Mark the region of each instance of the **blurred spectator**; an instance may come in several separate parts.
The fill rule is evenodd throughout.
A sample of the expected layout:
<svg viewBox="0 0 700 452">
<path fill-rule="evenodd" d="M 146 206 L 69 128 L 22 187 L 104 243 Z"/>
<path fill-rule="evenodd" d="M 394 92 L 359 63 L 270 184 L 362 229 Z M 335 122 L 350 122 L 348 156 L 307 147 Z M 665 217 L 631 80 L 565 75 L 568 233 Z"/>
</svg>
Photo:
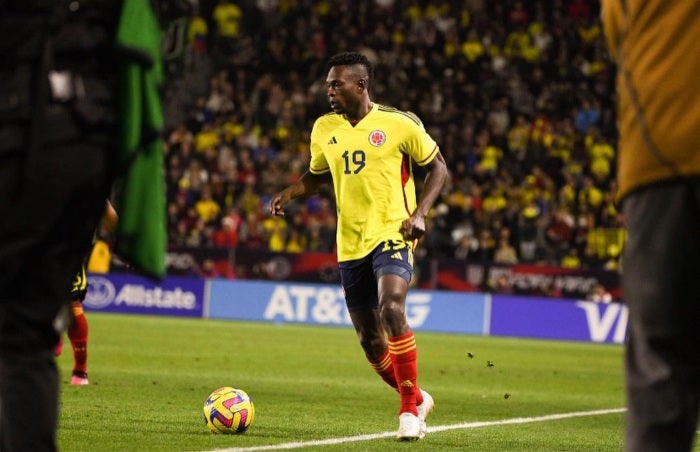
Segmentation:
<svg viewBox="0 0 700 452">
<path fill-rule="evenodd" d="M 494 252 L 493 259 L 495 263 L 504 264 L 514 264 L 518 263 L 518 259 L 516 251 L 509 242 L 507 238 L 501 238 L 498 240 L 498 244 Z"/>
<path fill-rule="evenodd" d="M 587 244 L 582 254 L 581 259 L 581 263 L 583 268 L 588 269 L 601 269 L 603 264 L 601 259 L 595 248 L 592 244 Z"/>
<path fill-rule="evenodd" d="M 236 39 L 240 36 L 240 24 L 243 14 L 243 10 L 230 0 L 219 0 L 213 12 L 213 18 L 216 26 L 215 30 L 217 46 L 219 51 L 226 55 L 232 54 L 235 50 Z"/>
<path fill-rule="evenodd" d="M 496 278 L 492 278 L 488 281 L 486 289 L 487 291 L 495 293 L 508 294 L 514 292 L 513 288 L 507 276 L 500 273 Z"/>
<path fill-rule="evenodd" d="M 477 30 L 472 27 L 467 34 L 467 38 L 461 46 L 461 51 L 464 56 L 470 63 L 474 63 L 478 59 L 484 55 L 485 51 L 484 46 L 479 38 Z"/>
<path fill-rule="evenodd" d="M 308 229 L 308 240 L 306 250 L 313 252 L 320 252 L 327 253 L 333 251 L 335 244 L 335 238 L 333 229 L 326 226 L 321 222 L 317 220 L 311 220 Z M 333 224 L 335 224 L 335 220 L 333 220 Z"/>
<path fill-rule="evenodd" d="M 602 184 L 611 177 L 612 169 L 612 163 L 615 157 L 615 152 L 613 147 L 606 138 L 602 136 L 596 131 L 593 136 L 591 143 L 587 145 L 587 150 L 590 161 L 589 167 L 591 175 L 595 178 L 595 181 Z"/>
<path fill-rule="evenodd" d="M 211 185 L 207 184 L 202 187 L 200 199 L 195 204 L 195 209 L 200 219 L 206 224 L 210 224 L 220 215 L 221 209 L 220 205 L 212 199 Z"/>
<path fill-rule="evenodd" d="M 196 7 L 193 11 L 189 21 L 189 25 L 187 31 L 187 43 L 196 53 L 204 53 L 207 49 L 209 31 L 207 22 L 205 18 L 201 16 L 200 12 Z"/>
<path fill-rule="evenodd" d="M 194 144 L 196 152 L 202 153 L 206 148 L 215 147 L 220 144 L 219 132 L 215 129 L 213 124 L 209 122 L 204 122 L 199 132 L 195 135 L 194 140 Z"/>
<path fill-rule="evenodd" d="M 216 267 L 215 262 L 211 259 L 205 259 L 202 264 L 199 272 L 199 276 L 203 278 L 214 278 L 222 276 Z"/>
<path fill-rule="evenodd" d="M 615 244 L 608 245 L 607 258 L 603 265 L 603 269 L 613 271 L 617 271 L 619 268 L 620 250 L 619 246 Z"/>
<path fill-rule="evenodd" d="M 475 254 L 475 258 L 480 261 L 489 262 L 493 261 L 494 256 L 496 248 L 496 243 L 489 229 L 484 229 L 480 231 L 478 241 L 478 248 Z"/>
<path fill-rule="evenodd" d="M 266 235 L 268 238 L 267 247 L 270 251 L 281 252 L 285 251 L 287 231 L 287 223 L 284 218 L 278 217 L 270 217 L 263 220 L 263 225 Z"/>
<path fill-rule="evenodd" d="M 307 243 L 308 241 L 306 235 L 298 228 L 292 228 L 289 230 L 289 234 L 286 240 L 284 251 L 290 253 L 300 253 L 304 252 L 307 248 Z"/>
<path fill-rule="evenodd" d="M 600 118 L 600 111 L 590 99 L 584 98 L 581 103 L 581 105 L 575 117 L 575 121 L 576 129 L 582 134 L 586 134 L 590 128 L 596 125 Z"/>
<path fill-rule="evenodd" d="M 602 190 L 595 185 L 594 179 L 590 176 L 584 176 L 582 186 L 579 191 L 578 202 L 582 204 L 588 204 L 591 208 L 596 209 L 600 206 L 604 198 L 604 194 Z"/>
<path fill-rule="evenodd" d="M 564 253 L 569 249 L 573 239 L 575 224 L 575 220 L 567 205 L 562 205 L 557 208 L 546 229 L 546 238 L 552 249 L 559 256 Z"/>
<path fill-rule="evenodd" d="M 606 291 L 605 287 L 601 284 L 596 284 L 591 291 L 587 297 L 587 300 L 592 301 L 599 303 L 610 303 L 613 301 L 610 293 Z"/>
<path fill-rule="evenodd" d="M 188 130 L 184 124 L 180 123 L 172 130 L 168 137 L 167 143 L 171 146 L 178 146 L 185 142 L 192 142 L 193 138 L 192 132 Z"/>
<path fill-rule="evenodd" d="M 567 269 L 577 269 L 581 268 L 581 258 L 580 260 L 578 249 L 572 247 L 567 250 L 565 254 L 561 259 L 560 264 L 561 267 Z"/>
<path fill-rule="evenodd" d="M 245 217 L 245 221 L 240 225 L 240 242 L 242 246 L 250 248 L 267 248 L 267 241 L 265 238 L 266 234 L 257 212 L 248 212 Z"/>
<path fill-rule="evenodd" d="M 227 248 L 236 248 L 239 243 L 239 238 L 234 221 L 231 217 L 227 216 L 221 219 L 221 228 L 215 231 L 213 235 L 213 244 L 218 247 Z"/>
<path fill-rule="evenodd" d="M 460 260 L 468 260 L 477 249 L 478 251 L 478 243 L 473 236 L 465 234 L 460 240 L 454 252 L 454 258 Z"/>
<path fill-rule="evenodd" d="M 531 263 L 535 261 L 537 257 L 539 226 L 538 222 L 540 210 L 534 201 L 530 201 L 520 210 L 517 221 L 517 237 L 519 237 L 519 254 L 522 261 L 527 263 Z"/>
</svg>

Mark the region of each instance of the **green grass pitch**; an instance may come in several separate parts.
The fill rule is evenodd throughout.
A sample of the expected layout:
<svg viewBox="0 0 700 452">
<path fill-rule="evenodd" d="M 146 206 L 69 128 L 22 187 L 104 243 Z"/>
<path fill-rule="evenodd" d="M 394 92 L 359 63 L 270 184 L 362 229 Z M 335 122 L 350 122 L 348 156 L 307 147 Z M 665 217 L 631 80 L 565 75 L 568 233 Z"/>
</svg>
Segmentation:
<svg viewBox="0 0 700 452">
<path fill-rule="evenodd" d="M 74 387 L 69 385 L 72 358 L 67 341 L 58 363 L 61 377 L 61 415 L 58 435 L 59 449 L 65 451 L 195 451 L 248 448 L 294 442 L 308 442 L 393 432 L 397 427 L 398 396 L 369 367 L 351 328 L 330 327 L 87 313 L 90 326 L 89 359 L 90 386 Z M 297 450 L 352 451 L 461 450 L 492 451 L 621 451 L 624 416 L 623 412 L 534 422 L 494 424 L 498 421 L 623 407 L 622 346 L 458 335 L 416 332 L 419 356 L 419 383 L 435 397 L 436 407 L 428 422 L 431 427 L 469 424 L 471 428 L 453 428 L 431 433 L 419 443 L 398 443 L 389 437 L 327 445 L 312 443 Z M 257 413 L 252 427 L 242 435 L 211 435 L 202 419 L 202 405 L 210 392 L 220 386 L 237 386 L 250 393 Z M 491 423 L 482 427 L 470 425 L 479 422 Z"/>
</svg>

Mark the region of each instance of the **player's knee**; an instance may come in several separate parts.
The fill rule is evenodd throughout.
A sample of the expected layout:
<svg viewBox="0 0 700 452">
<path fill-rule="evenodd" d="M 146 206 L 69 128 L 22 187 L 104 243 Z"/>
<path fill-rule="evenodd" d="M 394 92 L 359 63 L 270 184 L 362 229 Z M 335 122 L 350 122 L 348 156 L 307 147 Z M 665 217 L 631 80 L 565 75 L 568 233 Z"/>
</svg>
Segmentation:
<svg viewBox="0 0 700 452">
<path fill-rule="evenodd" d="M 381 293 L 379 302 L 380 310 L 385 308 L 391 310 L 397 310 L 395 309 L 403 310 L 405 302 L 406 294 L 403 290 L 396 289 L 398 290 L 386 290 Z"/>
<path fill-rule="evenodd" d="M 397 292 L 393 294 L 383 296 L 380 302 L 380 317 L 384 325 L 396 323 L 397 320 L 404 318 L 405 306 L 405 295 Z"/>
</svg>

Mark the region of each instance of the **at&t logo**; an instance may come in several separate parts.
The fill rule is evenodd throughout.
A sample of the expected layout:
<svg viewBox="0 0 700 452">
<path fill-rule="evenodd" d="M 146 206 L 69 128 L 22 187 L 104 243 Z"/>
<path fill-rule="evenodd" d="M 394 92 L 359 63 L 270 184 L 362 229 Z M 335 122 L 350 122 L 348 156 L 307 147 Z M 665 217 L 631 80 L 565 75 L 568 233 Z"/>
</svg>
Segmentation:
<svg viewBox="0 0 700 452">
<path fill-rule="evenodd" d="M 339 324 L 352 325 L 346 306 L 342 289 L 334 287 L 325 287 L 301 285 L 276 285 L 268 301 L 262 317 L 267 320 L 327 324 Z M 430 313 L 430 304 L 432 299 L 430 294 L 418 292 L 409 292 L 406 301 L 406 317 L 412 328 L 419 328 L 424 324 Z"/>
</svg>

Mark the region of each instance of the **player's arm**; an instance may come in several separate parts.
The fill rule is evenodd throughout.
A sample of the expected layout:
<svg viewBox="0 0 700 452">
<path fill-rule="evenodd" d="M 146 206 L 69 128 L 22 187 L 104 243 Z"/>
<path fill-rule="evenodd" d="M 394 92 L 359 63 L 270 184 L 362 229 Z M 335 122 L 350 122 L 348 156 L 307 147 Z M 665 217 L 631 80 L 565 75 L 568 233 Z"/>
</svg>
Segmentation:
<svg viewBox="0 0 700 452">
<path fill-rule="evenodd" d="M 423 190 L 420 196 L 417 207 L 411 216 L 402 223 L 402 232 L 408 240 L 412 240 L 419 239 L 426 232 L 425 219 L 441 191 L 448 176 L 448 171 L 446 163 L 439 150 L 436 155 L 429 163 L 424 166 L 427 172 Z"/>
<path fill-rule="evenodd" d="M 105 211 L 102 218 L 102 225 L 107 232 L 112 233 L 116 230 L 116 228 L 118 221 L 118 216 L 116 211 L 110 201 L 106 199 L 106 204 Z"/>
<path fill-rule="evenodd" d="M 298 181 L 288 186 L 273 197 L 270 204 L 270 211 L 272 215 L 284 216 L 284 208 L 291 200 L 301 196 L 309 196 L 317 194 L 321 186 L 332 182 L 330 172 L 319 174 L 314 174 L 307 170 Z"/>
</svg>

